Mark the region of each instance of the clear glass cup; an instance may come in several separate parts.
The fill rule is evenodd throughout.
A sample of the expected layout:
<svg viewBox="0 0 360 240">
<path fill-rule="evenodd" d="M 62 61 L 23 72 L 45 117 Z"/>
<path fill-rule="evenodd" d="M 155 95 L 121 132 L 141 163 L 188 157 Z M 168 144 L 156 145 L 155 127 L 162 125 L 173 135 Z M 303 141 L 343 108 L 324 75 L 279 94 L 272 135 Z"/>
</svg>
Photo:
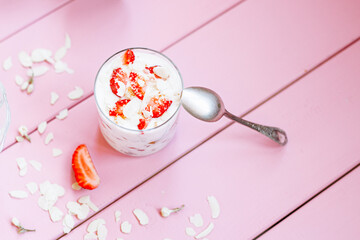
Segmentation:
<svg viewBox="0 0 360 240">
<path fill-rule="evenodd" d="M 0 81 L 0 152 L 2 151 L 4 142 L 6 137 L 7 132 L 10 122 L 10 111 L 9 106 L 7 100 L 5 89 Z"/>
<path fill-rule="evenodd" d="M 136 53 L 142 52 L 144 53 L 151 54 L 167 62 L 174 70 L 178 75 L 179 83 L 181 86 L 181 92 L 179 102 L 173 114 L 165 121 L 162 124 L 152 128 L 141 130 L 126 128 L 115 123 L 103 109 L 100 105 L 99 101 L 101 88 L 98 87 L 99 81 L 99 76 L 103 76 L 102 71 L 108 70 L 107 62 L 109 64 L 123 54 L 127 49 L 117 52 L 104 62 L 97 74 L 94 88 L 94 92 L 97 108 L 99 115 L 99 126 L 102 134 L 107 142 L 116 150 L 124 154 L 132 156 L 145 156 L 156 152 L 162 149 L 170 142 L 174 135 L 176 130 L 177 120 L 181 103 L 180 103 L 183 87 L 183 83 L 180 72 L 173 62 L 168 57 L 157 51 L 145 48 L 130 48 Z"/>
</svg>

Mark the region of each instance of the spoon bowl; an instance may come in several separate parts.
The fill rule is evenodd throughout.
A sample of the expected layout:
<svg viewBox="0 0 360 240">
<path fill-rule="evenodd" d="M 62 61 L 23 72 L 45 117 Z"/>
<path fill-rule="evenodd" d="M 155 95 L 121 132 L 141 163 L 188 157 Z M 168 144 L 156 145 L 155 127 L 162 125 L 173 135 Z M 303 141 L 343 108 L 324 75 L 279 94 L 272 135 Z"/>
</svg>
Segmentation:
<svg viewBox="0 0 360 240">
<path fill-rule="evenodd" d="M 224 115 L 229 118 L 250 128 L 257 131 L 273 140 L 281 145 L 285 145 L 288 141 L 286 133 L 281 129 L 275 127 L 271 127 L 247 121 L 232 114 L 225 109 L 225 106 L 221 98 L 217 93 L 210 89 L 202 87 L 190 87 L 183 90 L 182 101 L 182 105 L 188 113 L 189 112 L 192 116 L 201 120 L 209 122 L 213 122 L 217 121 L 223 117 Z"/>
</svg>

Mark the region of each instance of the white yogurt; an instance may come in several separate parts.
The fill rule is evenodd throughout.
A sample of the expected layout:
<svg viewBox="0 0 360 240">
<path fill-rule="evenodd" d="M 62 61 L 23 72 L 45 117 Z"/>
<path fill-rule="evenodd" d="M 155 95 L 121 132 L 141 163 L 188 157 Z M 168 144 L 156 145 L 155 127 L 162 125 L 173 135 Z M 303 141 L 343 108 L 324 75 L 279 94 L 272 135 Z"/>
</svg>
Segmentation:
<svg viewBox="0 0 360 240">
<path fill-rule="evenodd" d="M 183 86 L 180 74 L 175 66 L 168 58 L 161 54 L 152 50 L 139 48 L 132 49 L 135 56 L 134 63 L 124 64 L 123 61 L 125 51 L 122 51 L 109 58 L 103 65 L 99 71 L 95 83 L 95 97 L 100 118 L 100 129 L 106 140 L 112 147 L 121 152 L 130 155 L 139 156 L 151 154 L 163 148 L 171 139 L 175 132 L 175 127 Z M 116 91 L 110 87 L 110 82 L 114 69 L 120 68 L 125 74 L 125 84 L 117 79 L 118 88 L 116 94 L 112 91 Z M 158 116 L 153 110 L 157 108 L 154 104 L 154 98 L 159 98 L 171 103 L 167 110 Z M 136 81 L 145 94 L 141 95 L 142 99 L 135 94 L 130 82 L 131 73 L 137 75 Z M 116 109 L 116 101 L 126 98 L 128 102 L 120 109 Z M 139 130 L 140 119 L 146 119 L 147 124 L 146 128 Z M 153 70 L 153 72 L 149 71 L 151 66 L 156 66 Z M 115 116 L 114 112 L 119 113 Z M 113 114 L 109 114 L 112 110 Z"/>
</svg>

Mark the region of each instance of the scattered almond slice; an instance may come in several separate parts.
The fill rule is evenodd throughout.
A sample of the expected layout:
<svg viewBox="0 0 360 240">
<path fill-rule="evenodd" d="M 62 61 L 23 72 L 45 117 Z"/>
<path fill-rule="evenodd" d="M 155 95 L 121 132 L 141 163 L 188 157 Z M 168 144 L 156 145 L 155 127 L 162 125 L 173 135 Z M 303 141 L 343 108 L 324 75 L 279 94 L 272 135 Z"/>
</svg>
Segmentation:
<svg viewBox="0 0 360 240">
<path fill-rule="evenodd" d="M 195 235 L 195 239 L 200 239 L 205 237 L 211 233 L 211 232 L 214 228 L 214 224 L 212 223 L 210 223 L 207 228 L 200 233 L 196 236 Z"/>
<path fill-rule="evenodd" d="M 8 70 L 13 66 L 12 59 L 13 58 L 9 57 L 3 62 L 3 68 L 6 72 Z"/>
<path fill-rule="evenodd" d="M 84 235 L 84 240 L 98 240 L 98 236 L 94 233 L 96 232 L 90 232 Z"/>
<path fill-rule="evenodd" d="M 38 171 L 41 171 L 42 165 L 40 162 L 34 160 L 30 160 L 29 162 L 33 167 L 34 168 Z"/>
<path fill-rule="evenodd" d="M 44 121 L 39 124 L 37 129 L 40 134 L 43 134 L 45 131 L 47 126 L 47 122 L 45 121 Z"/>
<path fill-rule="evenodd" d="M 68 115 L 68 109 L 63 109 L 65 110 L 60 111 L 58 115 L 55 117 L 60 120 L 61 120 L 65 119 Z"/>
<path fill-rule="evenodd" d="M 114 214 L 115 216 L 115 221 L 118 222 L 120 221 L 121 213 L 119 210 L 116 210 Z"/>
<path fill-rule="evenodd" d="M 37 48 L 39 49 L 34 49 L 31 54 L 31 60 L 34 62 L 42 62 L 51 58 L 52 54 L 52 52 L 50 50 L 41 48 Z"/>
<path fill-rule="evenodd" d="M 67 52 L 67 48 L 66 47 L 62 47 L 60 48 L 56 51 L 56 52 L 54 57 L 55 61 L 59 61 L 60 60 L 65 56 Z"/>
<path fill-rule="evenodd" d="M 15 138 L 17 142 L 21 142 L 25 140 L 24 139 L 22 136 L 16 136 Z"/>
<path fill-rule="evenodd" d="M 15 217 L 13 217 L 11 221 L 14 226 L 20 227 L 21 225 L 19 220 Z"/>
<path fill-rule="evenodd" d="M 71 41 L 70 37 L 68 33 L 66 33 L 65 36 L 65 48 L 70 49 L 71 47 Z"/>
<path fill-rule="evenodd" d="M 58 99 L 59 97 L 59 95 L 57 93 L 53 92 L 51 92 L 50 101 L 51 105 L 54 105 Z"/>
<path fill-rule="evenodd" d="M 208 202 L 211 209 L 212 217 L 214 219 L 218 218 L 220 213 L 220 208 L 219 204 L 217 200 L 214 196 L 208 196 Z"/>
<path fill-rule="evenodd" d="M 83 96 L 84 92 L 80 87 L 76 86 L 75 88 L 76 89 L 72 91 L 68 94 L 68 98 L 72 100 L 75 100 L 81 98 Z"/>
<path fill-rule="evenodd" d="M 26 184 L 26 186 L 30 193 L 33 194 L 37 192 L 38 191 L 38 187 L 37 183 L 33 182 L 30 182 Z"/>
<path fill-rule="evenodd" d="M 65 195 L 65 189 L 61 186 L 57 184 L 52 184 L 52 188 L 58 197 L 61 197 Z"/>
<path fill-rule="evenodd" d="M 70 214 L 66 214 L 63 220 L 63 227 L 64 227 L 63 229 L 64 233 L 69 233 L 74 226 L 75 224 L 75 222 L 73 218 Z"/>
<path fill-rule="evenodd" d="M 45 197 L 46 196 L 40 196 L 37 203 L 38 203 L 38 206 L 42 209 L 46 211 L 48 211 L 51 206 L 50 205 L 50 204 Z"/>
<path fill-rule="evenodd" d="M 52 132 L 51 132 L 49 133 L 48 133 L 45 139 L 45 143 L 46 145 L 50 143 L 54 138 L 54 136 Z"/>
<path fill-rule="evenodd" d="M 27 89 L 29 85 L 29 83 L 30 82 L 26 81 L 22 83 L 20 87 L 21 90 L 23 91 Z"/>
<path fill-rule="evenodd" d="M 90 201 L 90 196 L 89 195 L 85 195 L 85 196 L 80 197 L 78 200 L 79 203 L 84 204 L 88 204 Z"/>
<path fill-rule="evenodd" d="M 103 224 L 102 224 L 98 226 L 97 232 L 98 240 L 105 240 L 107 236 L 108 232 L 108 231 L 105 225 Z"/>
<path fill-rule="evenodd" d="M 66 234 L 70 233 L 70 232 L 72 229 L 66 226 L 63 226 L 63 232 Z"/>
<path fill-rule="evenodd" d="M 56 207 L 55 208 L 54 206 L 50 208 L 49 211 L 50 217 L 53 222 L 57 222 L 61 220 L 63 216 L 64 215 L 62 211 Z"/>
<path fill-rule="evenodd" d="M 88 225 L 87 230 L 89 233 L 94 232 L 96 232 L 98 228 L 98 226 L 106 223 L 104 219 L 96 219 L 94 220 Z"/>
<path fill-rule="evenodd" d="M 24 80 L 20 75 L 15 75 L 15 83 L 19 86 L 21 86 L 23 84 Z"/>
<path fill-rule="evenodd" d="M 30 77 L 33 76 L 35 77 L 40 76 L 44 74 L 48 71 L 49 71 L 49 67 L 48 67 L 44 65 L 40 66 L 37 66 L 32 68 L 27 71 L 27 75 Z"/>
<path fill-rule="evenodd" d="M 30 56 L 27 52 L 23 51 L 21 51 L 18 55 L 19 60 L 22 66 L 28 68 L 26 67 L 31 67 L 32 65 L 32 60 Z"/>
<path fill-rule="evenodd" d="M 131 231 L 132 227 L 131 223 L 127 222 L 129 221 L 126 221 L 122 222 L 120 226 L 121 232 L 126 233 L 124 234 L 129 234 Z"/>
<path fill-rule="evenodd" d="M 64 62 L 60 61 L 56 61 L 54 65 L 55 71 L 57 73 L 61 73 L 67 71 L 68 67 L 68 65 Z"/>
<path fill-rule="evenodd" d="M 81 205 L 80 206 L 80 210 L 78 214 L 77 213 L 77 218 L 80 220 L 82 220 L 86 218 L 88 216 L 90 209 L 88 206 L 89 205 L 83 204 Z"/>
<path fill-rule="evenodd" d="M 145 212 L 144 212 L 140 209 L 135 209 L 134 208 L 133 213 L 141 225 L 143 225 L 143 226 L 148 224 L 149 223 L 149 219 Z"/>
<path fill-rule="evenodd" d="M 67 208 L 70 214 L 74 215 L 78 215 L 80 211 L 81 206 L 80 205 L 79 203 L 71 201 L 69 201 L 66 205 Z"/>
<path fill-rule="evenodd" d="M 82 186 L 81 188 L 77 182 L 74 182 L 72 185 L 72 189 L 77 190 L 77 191 L 82 189 Z"/>
<path fill-rule="evenodd" d="M 53 157 L 57 157 L 61 155 L 62 155 L 62 150 L 57 148 L 53 148 L 52 151 L 52 153 Z"/>
<path fill-rule="evenodd" d="M 18 167 L 20 170 L 25 168 L 27 167 L 27 163 L 25 159 L 26 158 L 21 157 L 17 157 L 19 158 L 16 158 L 16 160 Z"/>
<path fill-rule="evenodd" d="M 28 85 L 27 89 L 27 93 L 30 94 L 33 92 L 34 88 L 34 84 L 32 83 Z"/>
<path fill-rule="evenodd" d="M 9 194 L 12 198 L 23 199 L 28 197 L 28 193 L 24 191 L 20 190 L 12 190 L 14 191 L 10 191 Z"/>
<path fill-rule="evenodd" d="M 191 223 L 196 227 L 202 227 L 203 225 L 203 219 L 201 215 L 202 214 L 197 213 L 199 214 L 195 214 L 194 216 L 189 217 L 189 219 L 190 223 Z"/>
<path fill-rule="evenodd" d="M 90 201 L 87 205 L 91 208 L 90 209 L 94 211 L 95 212 L 99 211 L 99 209 L 94 203 Z"/>
<path fill-rule="evenodd" d="M 27 171 L 27 167 L 25 167 L 25 168 L 20 170 L 19 173 L 20 176 L 22 177 L 26 175 Z"/>
<path fill-rule="evenodd" d="M 195 236 L 196 234 L 195 230 L 193 228 L 189 227 L 188 226 L 185 230 L 185 231 L 188 236 Z"/>
</svg>

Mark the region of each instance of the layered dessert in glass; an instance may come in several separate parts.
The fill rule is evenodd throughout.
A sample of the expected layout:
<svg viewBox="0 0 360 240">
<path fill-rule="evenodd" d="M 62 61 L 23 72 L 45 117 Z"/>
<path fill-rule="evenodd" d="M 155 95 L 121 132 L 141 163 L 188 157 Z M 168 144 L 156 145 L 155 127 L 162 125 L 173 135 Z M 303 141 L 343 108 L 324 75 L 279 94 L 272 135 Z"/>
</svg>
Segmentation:
<svg viewBox="0 0 360 240">
<path fill-rule="evenodd" d="M 96 77 L 94 93 L 100 118 L 99 119 L 101 132 L 106 140 L 113 148 L 122 153 L 134 156 L 141 156 L 150 154 L 160 150 L 169 143 L 175 132 L 176 121 L 180 105 L 181 96 L 183 88 L 183 84 L 181 76 L 178 70 L 171 60 L 164 55 L 156 51 L 144 48 L 133 48 L 120 51 L 109 58 L 101 67 Z"/>
</svg>

